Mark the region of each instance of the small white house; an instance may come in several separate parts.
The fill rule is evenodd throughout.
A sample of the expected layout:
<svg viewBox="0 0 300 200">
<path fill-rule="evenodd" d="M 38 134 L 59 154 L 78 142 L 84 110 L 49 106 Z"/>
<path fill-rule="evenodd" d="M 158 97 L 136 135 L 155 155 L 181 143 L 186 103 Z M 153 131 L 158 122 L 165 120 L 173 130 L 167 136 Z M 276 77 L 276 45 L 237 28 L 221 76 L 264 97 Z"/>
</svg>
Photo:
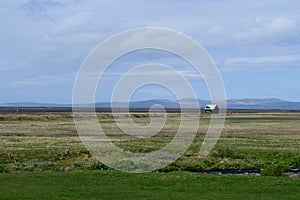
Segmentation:
<svg viewBox="0 0 300 200">
<path fill-rule="evenodd" d="M 219 111 L 219 107 L 217 105 L 213 104 L 208 104 L 207 106 L 206 104 L 204 111 L 205 109 L 205 113 L 218 113 Z"/>
</svg>

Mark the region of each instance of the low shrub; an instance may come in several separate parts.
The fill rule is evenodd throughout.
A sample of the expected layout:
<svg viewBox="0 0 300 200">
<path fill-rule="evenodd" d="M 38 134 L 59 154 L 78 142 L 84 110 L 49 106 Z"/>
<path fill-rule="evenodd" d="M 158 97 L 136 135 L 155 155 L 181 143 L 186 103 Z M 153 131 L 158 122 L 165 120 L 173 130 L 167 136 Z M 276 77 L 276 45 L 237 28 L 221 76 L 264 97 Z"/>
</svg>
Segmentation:
<svg viewBox="0 0 300 200">
<path fill-rule="evenodd" d="M 270 164 L 272 165 L 268 165 L 264 167 L 261 173 L 262 176 L 285 176 L 285 171 L 287 170 L 287 166 L 280 164 Z"/>
<path fill-rule="evenodd" d="M 174 162 L 156 171 L 162 172 L 166 172 L 179 171 L 181 170 L 181 167 L 175 162 Z"/>
<path fill-rule="evenodd" d="M 233 158 L 231 157 L 235 156 L 235 154 L 234 150 L 231 149 L 227 147 L 225 148 L 218 148 L 215 152 L 214 150 L 213 155 L 214 157 L 225 158 Z"/>
<path fill-rule="evenodd" d="M 6 172 L 5 171 L 5 166 L 4 165 L 0 165 L 0 173 Z"/>
<path fill-rule="evenodd" d="M 93 170 L 107 170 L 110 168 L 108 167 L 102 163 L 98 162 L 97 162 L 95 163 L 94 163 L 88 167 L 88 169 Z"/>
</svg>

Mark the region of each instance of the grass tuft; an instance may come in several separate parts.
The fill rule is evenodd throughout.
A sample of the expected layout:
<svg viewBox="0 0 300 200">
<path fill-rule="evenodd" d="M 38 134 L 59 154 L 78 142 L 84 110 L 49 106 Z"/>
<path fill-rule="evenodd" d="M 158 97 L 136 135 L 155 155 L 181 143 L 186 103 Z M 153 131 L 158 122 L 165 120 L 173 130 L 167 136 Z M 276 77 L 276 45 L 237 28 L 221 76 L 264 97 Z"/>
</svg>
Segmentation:
<svg viewBox="0 0 300 200">
<path fill-rule="evenodd" d="M 286 176 L 285 171 L 289 168 L 285 165 L 279 164 L 270 164 L 272 165 L 268 165 L 264 168 L 263 169 L 261 173 L 261 176 Z"/>
</svg>

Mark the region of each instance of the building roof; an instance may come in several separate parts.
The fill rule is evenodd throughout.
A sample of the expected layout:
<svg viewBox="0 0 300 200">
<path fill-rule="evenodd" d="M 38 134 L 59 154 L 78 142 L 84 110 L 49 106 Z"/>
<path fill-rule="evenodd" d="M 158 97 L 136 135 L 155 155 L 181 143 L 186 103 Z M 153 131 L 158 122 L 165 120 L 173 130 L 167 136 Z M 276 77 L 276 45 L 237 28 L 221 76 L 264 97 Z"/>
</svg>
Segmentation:
<svg viewBox="0 0 300 200">
<path fill-rule="evenodd" d="M 213 110 L 218 107 L 216 104 L 210 104 L 206 105 L 205 109 Z"/>
</svg>

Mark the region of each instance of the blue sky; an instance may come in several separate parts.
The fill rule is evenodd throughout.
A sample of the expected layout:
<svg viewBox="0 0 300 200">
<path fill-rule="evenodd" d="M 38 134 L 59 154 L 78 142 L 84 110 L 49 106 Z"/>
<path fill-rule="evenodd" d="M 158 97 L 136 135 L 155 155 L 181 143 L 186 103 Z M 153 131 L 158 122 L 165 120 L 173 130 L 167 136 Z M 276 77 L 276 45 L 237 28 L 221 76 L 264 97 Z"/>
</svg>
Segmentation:
<svg viewBox="0 0 300 200">
<path fill-rule="evenodd" d="M 278 98 L 294 101 L 300 101 L 300 2 L 296 0 L 255 0 L 251 1 L 217 0 L 188 0 L 184 1 L 168 0 L 163 1 L 157 0 L 150 1 L 140 0 L 121 1 L 73 0 L 11 0 L 9 1 L 0 1 L 0 103 L 26 101 L 64 103 L 71 103 L 73 86 L 77 71 L 86 56 L 96 45 L 109 37 L 122 31 L 139 27 L 160 27 L 173 29 L 184 33 L 193 38 L 205 48 L 215 62 L 221 73 L 225 86 L 227 98 Z M 134 66 L 142 63 L 155 62 L 173 65 L 175 69 L 184 72 L 197 92 L 197 96 L 201 99 L 209 99 L 208 92 L 202 79 L 193 79 L 193 73 L 188 70 L 188 65 L 175 56 L 150 51 L 133 54 L 118 60 L 112 67 L 111 74 L 106 75 L 107 82 L 103 84 L 96 96 L 96 101 L 108 101 L 112 83 L 118 79 L 113 75 L 122 72 L 118 66 Z M 174 98 L 170 93 L 158 88 L 148 86 L 135 93 L 133 99 L 138 100 L 156 98 Z"/>
</svg>

